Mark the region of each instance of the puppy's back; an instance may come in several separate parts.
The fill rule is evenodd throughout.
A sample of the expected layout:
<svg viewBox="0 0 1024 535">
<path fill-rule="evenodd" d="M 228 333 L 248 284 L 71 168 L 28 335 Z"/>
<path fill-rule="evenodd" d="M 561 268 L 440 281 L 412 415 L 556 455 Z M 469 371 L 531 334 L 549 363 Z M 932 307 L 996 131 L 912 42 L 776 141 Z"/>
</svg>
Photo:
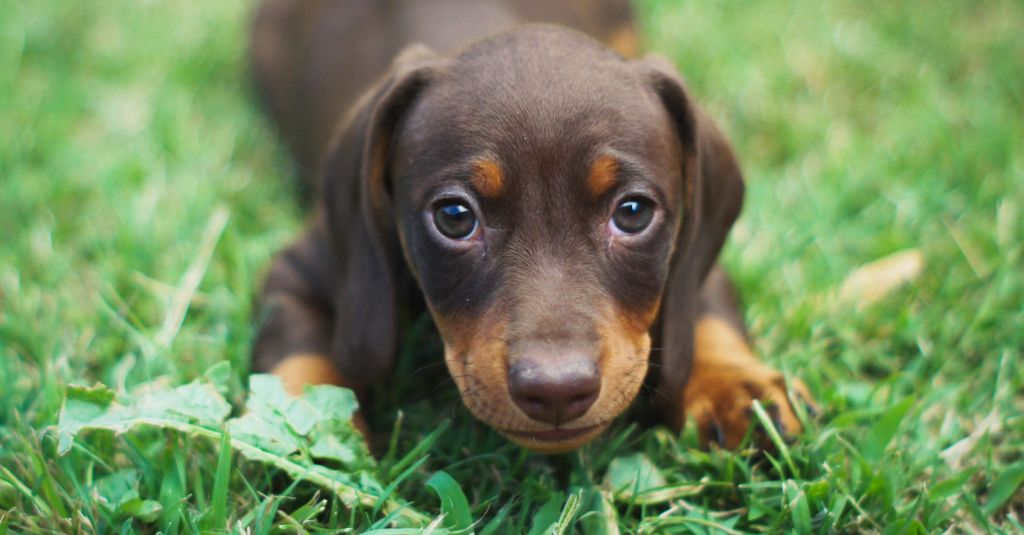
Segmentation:
<svg viewBox="0 0 1024 535">
<path fill-rule="evenodd" d="M 339 120 L 364 91 L 385 73 L 392 59 L 405 47 L 414 43 L 423 44 L 443 54 L 455 53 L 471 42 L 527 22 L 550 22 L 576 29 L 610 45 L 632 36 L 632 16 L 628 0 L 264 0 L 255 14 L 250 45 L 250 58 L 253 77 L 274 121 L 292 152 L 306 187 L 311 190 L 320 162 Z"/>
</svg>

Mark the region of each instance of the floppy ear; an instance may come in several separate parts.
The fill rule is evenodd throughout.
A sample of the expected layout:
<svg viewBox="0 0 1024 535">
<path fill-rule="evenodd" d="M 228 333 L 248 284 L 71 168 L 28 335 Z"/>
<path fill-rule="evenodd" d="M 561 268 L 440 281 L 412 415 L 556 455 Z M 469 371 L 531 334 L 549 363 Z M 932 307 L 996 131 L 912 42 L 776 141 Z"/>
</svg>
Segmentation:
<svg viewBox="0 0 1024 535">
<path fill-rule="evenodd" d="M 669 275 L 663 296 L 659 329 L 661 337 L 659 392 L 665 393 L 671 412 L 679 411 L 677 427 L 682 425 L 681 413 L 683 390 L 688 378 L 694 350 L 694 328 L 699 312 L 699 290 L 714 264 L 729 231 L 739 214 L 742 204 L 744 188 L 740 167 L 729 144 L 717 127 L 691 99 L 680 76 L 670 62 L 658 57 L 648 57 L 644 62 L 651 70 L 653 87 L 672 119 L 682 147 L 684 191 L 684 217 L 671 262 Z"/>
<path fill-rule="evenodd" d="M 440 59 L 425 47 L 413 45 L 397 57 L 388 76 L 359 102 L 339 131 L 324 163 L 321 188 L 329 235 L 336 252 L 338 269 L 334 294 L 335 318 L 332 345 L 334 361 L 342 375 L 358 384 L 365 384 L 376 379 L 389 370 L 393 362 L 398 342 L 398 298 L 395 287 L 403 271 L 402 257 L 395 224 L 389 175 L 392 142 L 406 112 L 425 88 L 440 65 Z"/>
</svg>

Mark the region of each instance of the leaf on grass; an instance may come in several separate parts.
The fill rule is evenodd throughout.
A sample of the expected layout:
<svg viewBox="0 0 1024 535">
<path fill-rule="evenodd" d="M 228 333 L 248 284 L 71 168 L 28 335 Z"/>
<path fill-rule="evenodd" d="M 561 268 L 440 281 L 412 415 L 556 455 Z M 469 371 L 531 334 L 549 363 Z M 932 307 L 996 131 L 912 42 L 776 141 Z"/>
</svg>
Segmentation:
<svg viewBox="0 0 1024 535">
<path fill-rule="evenodd" d="M 122 514 L 136 518 L 146 522 L 153 522 L 157 520 L 163 512 L 163 507 L 159 502 L 152 500 L 143 500 L 137 497 L 126 501 L 121 504 L 118 510 Z"/>
<path fill-rule="evenodd" d="M 137 470 L 133 469 L 122 469 L 104 477 L 97 479 L 94 485 L 94 490 L 103 502 L 115 506 L 127 497 L 127 496 L 138 488 L 139 475 Z"/>
<path fill-rule="evenodd" d="M 92 387 L 70 385 L 67 389 L 64 403 L 60 412 L 58 427 L 58 452 L 63 455 L 70 450 L 74 435 L 85 426 L 104 417 L 115 395 L 114 391 L 103 385 L 98 384 Z"/>
<path fill-rule="evenodd" d="M 232 408 L 221 394 L 231 377 L 226 364 L 218 364 L 207 371 L 203 378 L 173 389 L 151 384 L 140 388 L 141 395 L 118 394 L 106 387 L 69 387 L 57 424 L 58 450 L 61 456 L 70 451 L 75 437 L 84 430 L 105 430 L 122 433 L 139 426 L 171 429 L 225 443 L 247 459 L 276 467 L 296 479 L 304 479 L 335 494 L 346 505 L 381 506 L 385 510 L 424 526 L 430 519 L 399 500 L 383 497 L 383 487 L 370 472 L 376 464 L 350 420 L 357 406 L 353 392 L 327 385 L 308 388 L 303 396 L 292 398 L 287 395 L 279 378 L 263 375 L 252 375 L 246 414 L 226 421 Z M 113 507 L 120 507 L 120 513 L 142 519 L 155 518 L 162 513 L 158 503 L 138 499 L 137 482 L 131 483 L 129 473 L 116 473 L 101 494 Z M 352 471 L 343 472 L 313 462 L 313 458 L 327 459 L 341 463 Z M 223 436 L 225 426 L 230 430 L 230 437 Z"/>
<path fill-rule="evenodd" d="M 69 386 L 57 425 L 58 439 L 58 451 L 62 456 L 70 450 L 74 436 L 84 428 L 105 429 L 121 433 L 134 425 L 164 421 L 210 425 L 218 425 L 230 412 L 230 406 L 210 383 L 197 379 L 191 383 L 169 390 L 151 390 L 137 397 L 125 395 L 115 397 L 114 391 L 100 385 L 92 387 Z"/>
<path fill-rule="evenodd" d="M 867 306 L 880 300 L 905 284 L 915 279 L 923 269 L 924 263 L 923 256 L 919 249 L 914 248 L 892 254 L 859 267 L 848 275 L 840 287 L 838 293 L 838 298 L 841 303 L 859 306 Z"/>
<path fill-rule="evenodd" d="M 268 375 L 252 375 L 250 379 L 250 396 L 246 404 L 250 412 L 265 415 L 279 415 L 297 435 L 307 436 L 317 425 L 327 423 L 330 431 L 335 431 L 336 423 L 343 427 L 350 427 L 351 417 L 359 406 L 352 391 L 327 385 L 307 386 L 303 395 L 299 397 L 288 396 L 280 377 Z"/>
<path fill-rule="evenodd" d="M 227 394 L 229 384 L 231 377 L 231 366 L 229 361 L 223 361 L 212 366 L 204 372 L 203 376 L 220 394 Z"/>
<path fill-rule="evenodd" d="M 357 461 L 357 455 L 355 449 L 344 443 L 334 435 L 330 434 L 321 437 L 314 443 L 310 450 L 310 454 L 317 459 L 328 460 L 337 462 L 345 466 L 353 466 Z"/>
<path fill-rule="evenodd" d="M 616 458 L 610 464 L 606 477 L 606 486 L 618 500 L 627 501 L 634 501 L 638 503 L 654 503 L 667 501 L 673 498 L 695 493 L 699 487 L 689 486 L 668 487 L 665 478 L 660 471 L 648 457 L 642 453 L 636 453 Z"/>
<path fill-rule="evenodd" d="M 164 510 L 159 502 L 141 499 L 139 495 L 139 472 L 134 469 L 122 469 L 97 480 L 93 486 L 93 490 L 98 497 L 100 504 L 120 518 L 134 517 L 148 523 L 155 521 Z"/>
<path fill-rule="evenodd" d="M 256 446 L 261 450 L 280 456 L 287 456 L 297 451 L 299 447 L 299 440 L 286 428 L 284 419 L 279 414 L 253 411 L 231 420 L 227 423 L 228 429 L 233 437 L 250 443 Z"/>
</svg>

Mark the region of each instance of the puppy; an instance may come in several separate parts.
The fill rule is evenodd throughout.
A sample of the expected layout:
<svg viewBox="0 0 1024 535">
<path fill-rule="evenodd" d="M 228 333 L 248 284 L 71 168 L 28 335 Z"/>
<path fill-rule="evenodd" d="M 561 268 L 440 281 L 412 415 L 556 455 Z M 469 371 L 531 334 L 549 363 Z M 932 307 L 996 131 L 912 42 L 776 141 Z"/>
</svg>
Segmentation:
<svg viewBox="0 0 1024 535">
<path fill-rule="evenodd" d="M 628 407 L 647 380 L 664 421 L 678 430 L 689 416 L 697 421 L 703 440 L 736 447 L 749 427 L 751 400 L 764 399 L 783 432 L 801 431 L 781 375 L 754 358 L 730 284 L 715 260 L 743 202 L 741 168 L 722 134 L 691 98 L 671 63 L 655 58 L 631 59 L 637 45 L 628 3 L 616 0 L 338 1 L 266 0 L 256 15 L 252 43 L 253 70 L 257 84 L 311 191 L 312 217 L 305 234 L 275 258 L 260 301 L 266 313 L 254 347 L 253 369 L 278 374 L 293 391 L 308 383 L 333 383 L 359 390 L 388 377 L 402 333 L 402 320 L 428 310 L 444 342 L 444 360 L 468 410 L 516 443 L 541 452 L 571 451 L 599 434 Z M 795 393 L 809 400 L 805 387 L 796 382 Z"/>
</svg>

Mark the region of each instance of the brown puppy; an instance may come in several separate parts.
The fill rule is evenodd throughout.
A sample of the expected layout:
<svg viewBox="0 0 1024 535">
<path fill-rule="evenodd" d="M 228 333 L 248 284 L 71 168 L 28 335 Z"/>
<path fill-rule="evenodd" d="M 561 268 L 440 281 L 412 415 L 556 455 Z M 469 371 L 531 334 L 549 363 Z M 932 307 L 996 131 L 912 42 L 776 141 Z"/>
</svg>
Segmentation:
<svg viewBox="0 0 1024 535">
<path fill-rule="evenodd" d="M 400 321 L 427 307 L 445 343 L 445 362 L 470 412 L 521 445 L 550 453 L 576 448 L 603 431 L 632 402 L 645 378 L 653 383 L 667 422 L 679 429 L 688 415 L 698 421 L 703 437 L 734 447 L 749 426 L 751 399 L 767 400 L 785 432 L 800 430 L 780 374 L 759 362 L 750 351 L 728 280 L 714 262 L 743 201 L 740 169 L 725 138 L 689 97 L 672 65 L 656 59 L 630 60 L 581 32 L 631 54 L 635 48 L 629 6 L 619 1 L 337 1 L 267 0 L 256 17 L 252 49 L 256 77 L 305 177 L 320 176 L 313 219 L 303 238 L 275 258 L 261 302 L 269 310 L 254 349 L 254 369 L 278 373 L 293 390 L 305 383 L 331 382 L 359 389 L 387 376 L 401 335 Z M 657 364 L 648 378 L 649 354 Z M 562 26 L 521 23 L 549 21 Z"/>
</svg>

